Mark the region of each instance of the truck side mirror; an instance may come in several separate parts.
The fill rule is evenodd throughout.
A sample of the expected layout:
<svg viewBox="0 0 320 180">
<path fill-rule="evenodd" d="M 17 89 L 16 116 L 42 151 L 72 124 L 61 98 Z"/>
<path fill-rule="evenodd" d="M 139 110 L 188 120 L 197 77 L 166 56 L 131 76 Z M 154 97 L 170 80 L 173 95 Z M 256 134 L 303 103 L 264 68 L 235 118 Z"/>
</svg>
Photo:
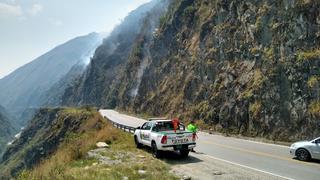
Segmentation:
<svg viewBox="0 0 320 180">
<path fill-rule="evenodd" d="M 135 129 L 141 129 L 141 127 L 139 126 Z"/>
</svg>

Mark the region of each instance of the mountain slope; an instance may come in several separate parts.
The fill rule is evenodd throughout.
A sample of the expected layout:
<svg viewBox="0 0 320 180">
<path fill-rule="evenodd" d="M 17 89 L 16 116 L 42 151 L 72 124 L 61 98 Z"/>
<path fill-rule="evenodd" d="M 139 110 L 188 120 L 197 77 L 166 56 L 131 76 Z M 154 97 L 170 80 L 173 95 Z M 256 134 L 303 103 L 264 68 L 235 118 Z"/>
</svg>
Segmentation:
<svg viewBox="0 0 320 180">
<path fill-rule="evenodd" d="M 5 107 L 13 114 L 17 114 L 18 116 L 27 108 L 40 106 L 39 101 L 39 96 L 48 90 L 63 77 L 67 74 L 74 65 L 81 65 L 85 66 L 91 55 L 97 46 L 100 44 L 101 38 L 98 33 L 91 33 L 91 34 L 73 39 L 55 48 L 49 52 L 41 56 L 30 63 L 26 64 L 9 75 L 0 80 L 0 100 Z"/>
<path fill-rule="evenodd" d="M 17 131 L 14 125 L 11 123 L 12 119 L 10 116 L 2 106 L 0 106 L 0 158 L 7 144 L 14 136 Z"/>
<path fill-rule="evenodd" d="M 79 108 L 75 109 L 69 108 L 60 108 L 56 109 L 41 109 L 23 132 L 22 131 L 21 137 L 12 144 L 5 153 L 3 160 L 0 160 L 0 179 L 9 179 L 11 178 L 24 180 L 35 179 L 101 179 L 105 178 L 110 179 L 121 179 L 125 178 L 136 179 L 156 179 L 160 176 L 165 179 L 179 179 L 170 172 L 169 165 L 152 157 L 150 153 L 137 149 L 130 134 L 116 128 L 112 124 L 107 122 L 96 110 L 88 108 Z M 96 149 L 96 142 L 105 142 L 109 144 L 108 148 L 101 148 Z M 137 172 L 142 170 L 146 172 L 142 174 Z"/>
<path fill-rule="evenodd" d="M 60 143 L 64 141 L 70 136 L 74 135 L 81 136 L 81 134 L 91 131 L 99 130 L 104 121 L 100 115 L 96 111 L 89 109 L 63 109 L 60 108 L 56 109 L 43 109 L 39 110 L 32 120 L 21 134 L 21 137 L 12 143 L 5 152 L 0 163 L 0 179 L 17 175 L 22 169 L 29 169 L 54 153 L 57 149 Z"/>
<path fill-rule="evenodd" d="M 156 28 L 154 23 L 158 18 L 166 9 L 167 5 L 167 1 L 155 0 L 143 5 L 130 13 L 129 14 L 120 25 L 115 28 L 108 38 L 106 38 L 101 46 L 97 48 L 96 52 L 89 66 L 86 70 L 82 77 L 73 82 L 75 84 L 67 89 L 62 98 L 62 105 L 90 105 L 101 106 L 105 104 L 113 105 L 112 99 L 113 95 L 111 91 L 111 86 L 113 82 L 118 80 L 119 75 L 125 67 L 130 54 L 134 47 L 136 42 L 143 40 L 145 32 L 151 33 Z M 133 49 L 138 53 L 139 49 Z"/>
<path fill-rule="evenodd" d="M 219 130 L 227 131 L 252 136 L 261 136 L 288 141 L 306 138 L 312 138 L 320 135 L 319 124 L 319 83 L 320 73 L 319 69 L 320 57 L 319 51 L 320 45 L 319 13 L 320 3 L 316 1 L 297 1 L 293 4 L 288 1 L 261 1 L 257 3 L 253 1 L 196 1 L 186 0 L 175 2 L 171 7 L 171 12 L 164 17 L 164 23 L 160 28 L 158 38 L 154 40 L 150 49 L 151 61 L 142 78 L 137 97 L 124 101 L 123 97 L 130 97 L 128 93 L 120 96 L 118 105 L 125 109 L 159 115 L 166 114 L 201 120 Z M 129 84 L 137 79 L 133 76 L 126 76 L 121 84 Z M 139 66 L 131 66 L 129 71 L 138 70 Z M 173 39 L 169 37 L 177 37 Z"/>
<path fill-rule="evenodd" d="M 308 1 L 273 0 L 269 1 L 236 1 L 213 0 L 209 1 L 180 0 L 171 2 L 170 7 L 166 15 L 160 15 L 160 24 L 159 29 L 155 29 L 150 39 L 150 31 L 142 31 L 139 37 L 132 43 L 132 48 L 122 49 L 123 54 L 117 54 L 122 61 L 116 61 L 100 51 L 97 50 L 89 70 L 80 81 L 85 82 L 67 91 L 64 96 L 65 103 L 72 99 L 73 104 L 92 104 L 103 107 L 117 107 L 125 110 L 156 115 L 178 116 L 187 119 L 194 119 L 204 122 L 219 131 L 224 131 L 251 136 L 261 136 L 273 139 L 289 141 L 305 138 L 311 138 L 320 135 L 319 123 L 320 111 L 319 87 L 320 71 L 320 27 L 320 3 L 314 0 Z M 113 63 L 121 63 L 121 68 L 112 69 L 117 66 Z M 98 91 L 90 91 L 92 87 Z M 106 63 L 106 59 L 111 60 Z"/>
<path fill-rule="evenodd" d="M 40 98 L 40 104 L 45 107 L 57 107 L 62 103 L 61 100 L 64 93 L 66 89 L 72 85 L 85 71 L 86 67 L 82 65 L 76 65 L 71 68 L 71 69 L 65 76 L 51 87 L 48 91 L 43 93 Z"/>
</svg>

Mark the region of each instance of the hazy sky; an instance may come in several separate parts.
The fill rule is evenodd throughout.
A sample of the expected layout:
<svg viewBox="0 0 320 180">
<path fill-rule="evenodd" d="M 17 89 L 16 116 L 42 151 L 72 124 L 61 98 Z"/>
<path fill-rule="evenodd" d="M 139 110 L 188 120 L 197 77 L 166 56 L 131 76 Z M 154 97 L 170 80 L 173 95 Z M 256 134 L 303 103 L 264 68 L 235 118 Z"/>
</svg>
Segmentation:
<svg viewBox="0 0 320 180">
<path fill-rule="evenodd" d="M 114 26 L 120 22 L 128 13 L 142 4 L 151 0 L 0 0 L 0 79 L 22 65 L 27 63 L 58 45 L 63 43 L 77 36 L 87 34 L 91 32 L 110 32 Z"/>
</svg>

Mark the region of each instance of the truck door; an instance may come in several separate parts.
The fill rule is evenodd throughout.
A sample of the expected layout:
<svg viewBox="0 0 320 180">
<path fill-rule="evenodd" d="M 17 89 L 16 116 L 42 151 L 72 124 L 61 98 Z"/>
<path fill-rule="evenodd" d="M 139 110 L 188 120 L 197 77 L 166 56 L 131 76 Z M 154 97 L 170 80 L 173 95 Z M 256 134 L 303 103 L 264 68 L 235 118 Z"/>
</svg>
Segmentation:
<svg viewBox="0 0 320 180">
<path fill-rule="evenodd" d="M 151 122 L 147 122 L 141 127 L 140 136 L 141 142 L 146 145 L 149 145 L 150 143 L 149 144 L 150 140 L 150 136 L 151 124 L 152 126 Z"/>
<path fill-rule="evenodd" d="M 147 138 L 145 140 L 146 145 L 151 146 L 152 135 L 151 131 L 152 133 L 152 127 L 154 126 L 154 122 L 149 122 L 146 128 L 145 134 Z"/>
<path fill-rule="evenodd" d="M 147 125 L 147 122 L 143 124 L 139 130 L 137 135 L 140 143 L 144 144 L 143 138 L 142 134 L 143 136 L 143 132 Z"/>
</svg>

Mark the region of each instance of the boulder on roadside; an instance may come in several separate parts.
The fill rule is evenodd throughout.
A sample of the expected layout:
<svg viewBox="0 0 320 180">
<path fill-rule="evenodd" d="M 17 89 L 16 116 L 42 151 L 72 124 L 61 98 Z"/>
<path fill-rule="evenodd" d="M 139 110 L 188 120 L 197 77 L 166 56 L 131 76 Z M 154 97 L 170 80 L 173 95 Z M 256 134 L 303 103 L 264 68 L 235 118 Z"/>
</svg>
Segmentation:
<svg viewBox="0 0 320 180">
<path fill-rule="evenodd" d="M 222 175 L 223 173 L 219 171 L 214 171 L 212 174 L 216 176 L 217 175 Z"/>
<path fill-rule="evenodd" d="M 100 142 L 96 143 L 96 146 L 99 148 L 109 148 L 109 145 L 107 143 L 103 142 Z"/>
<path fill-rule="evenodd" d="M 213 134 L 214 130 L 215 129 L 211 128 L 209 130 L 209 134 Z"/>
<path fill-rule="evenodd" d="M 141 175 L 143 175 L 147 173 L 145 170 L 140 170 L 137 172 Z"/>
<path fill-rule="evenodd" d="M 136 156 L 139 158 L 146 158 L 146 156 L 140 155 Z"/>
<path fill-rule="evenodd" d="M 182 178 L 182 180 L 190 180 L 193 179 L 189 176 L 184 175 Z"/>
</svg>

